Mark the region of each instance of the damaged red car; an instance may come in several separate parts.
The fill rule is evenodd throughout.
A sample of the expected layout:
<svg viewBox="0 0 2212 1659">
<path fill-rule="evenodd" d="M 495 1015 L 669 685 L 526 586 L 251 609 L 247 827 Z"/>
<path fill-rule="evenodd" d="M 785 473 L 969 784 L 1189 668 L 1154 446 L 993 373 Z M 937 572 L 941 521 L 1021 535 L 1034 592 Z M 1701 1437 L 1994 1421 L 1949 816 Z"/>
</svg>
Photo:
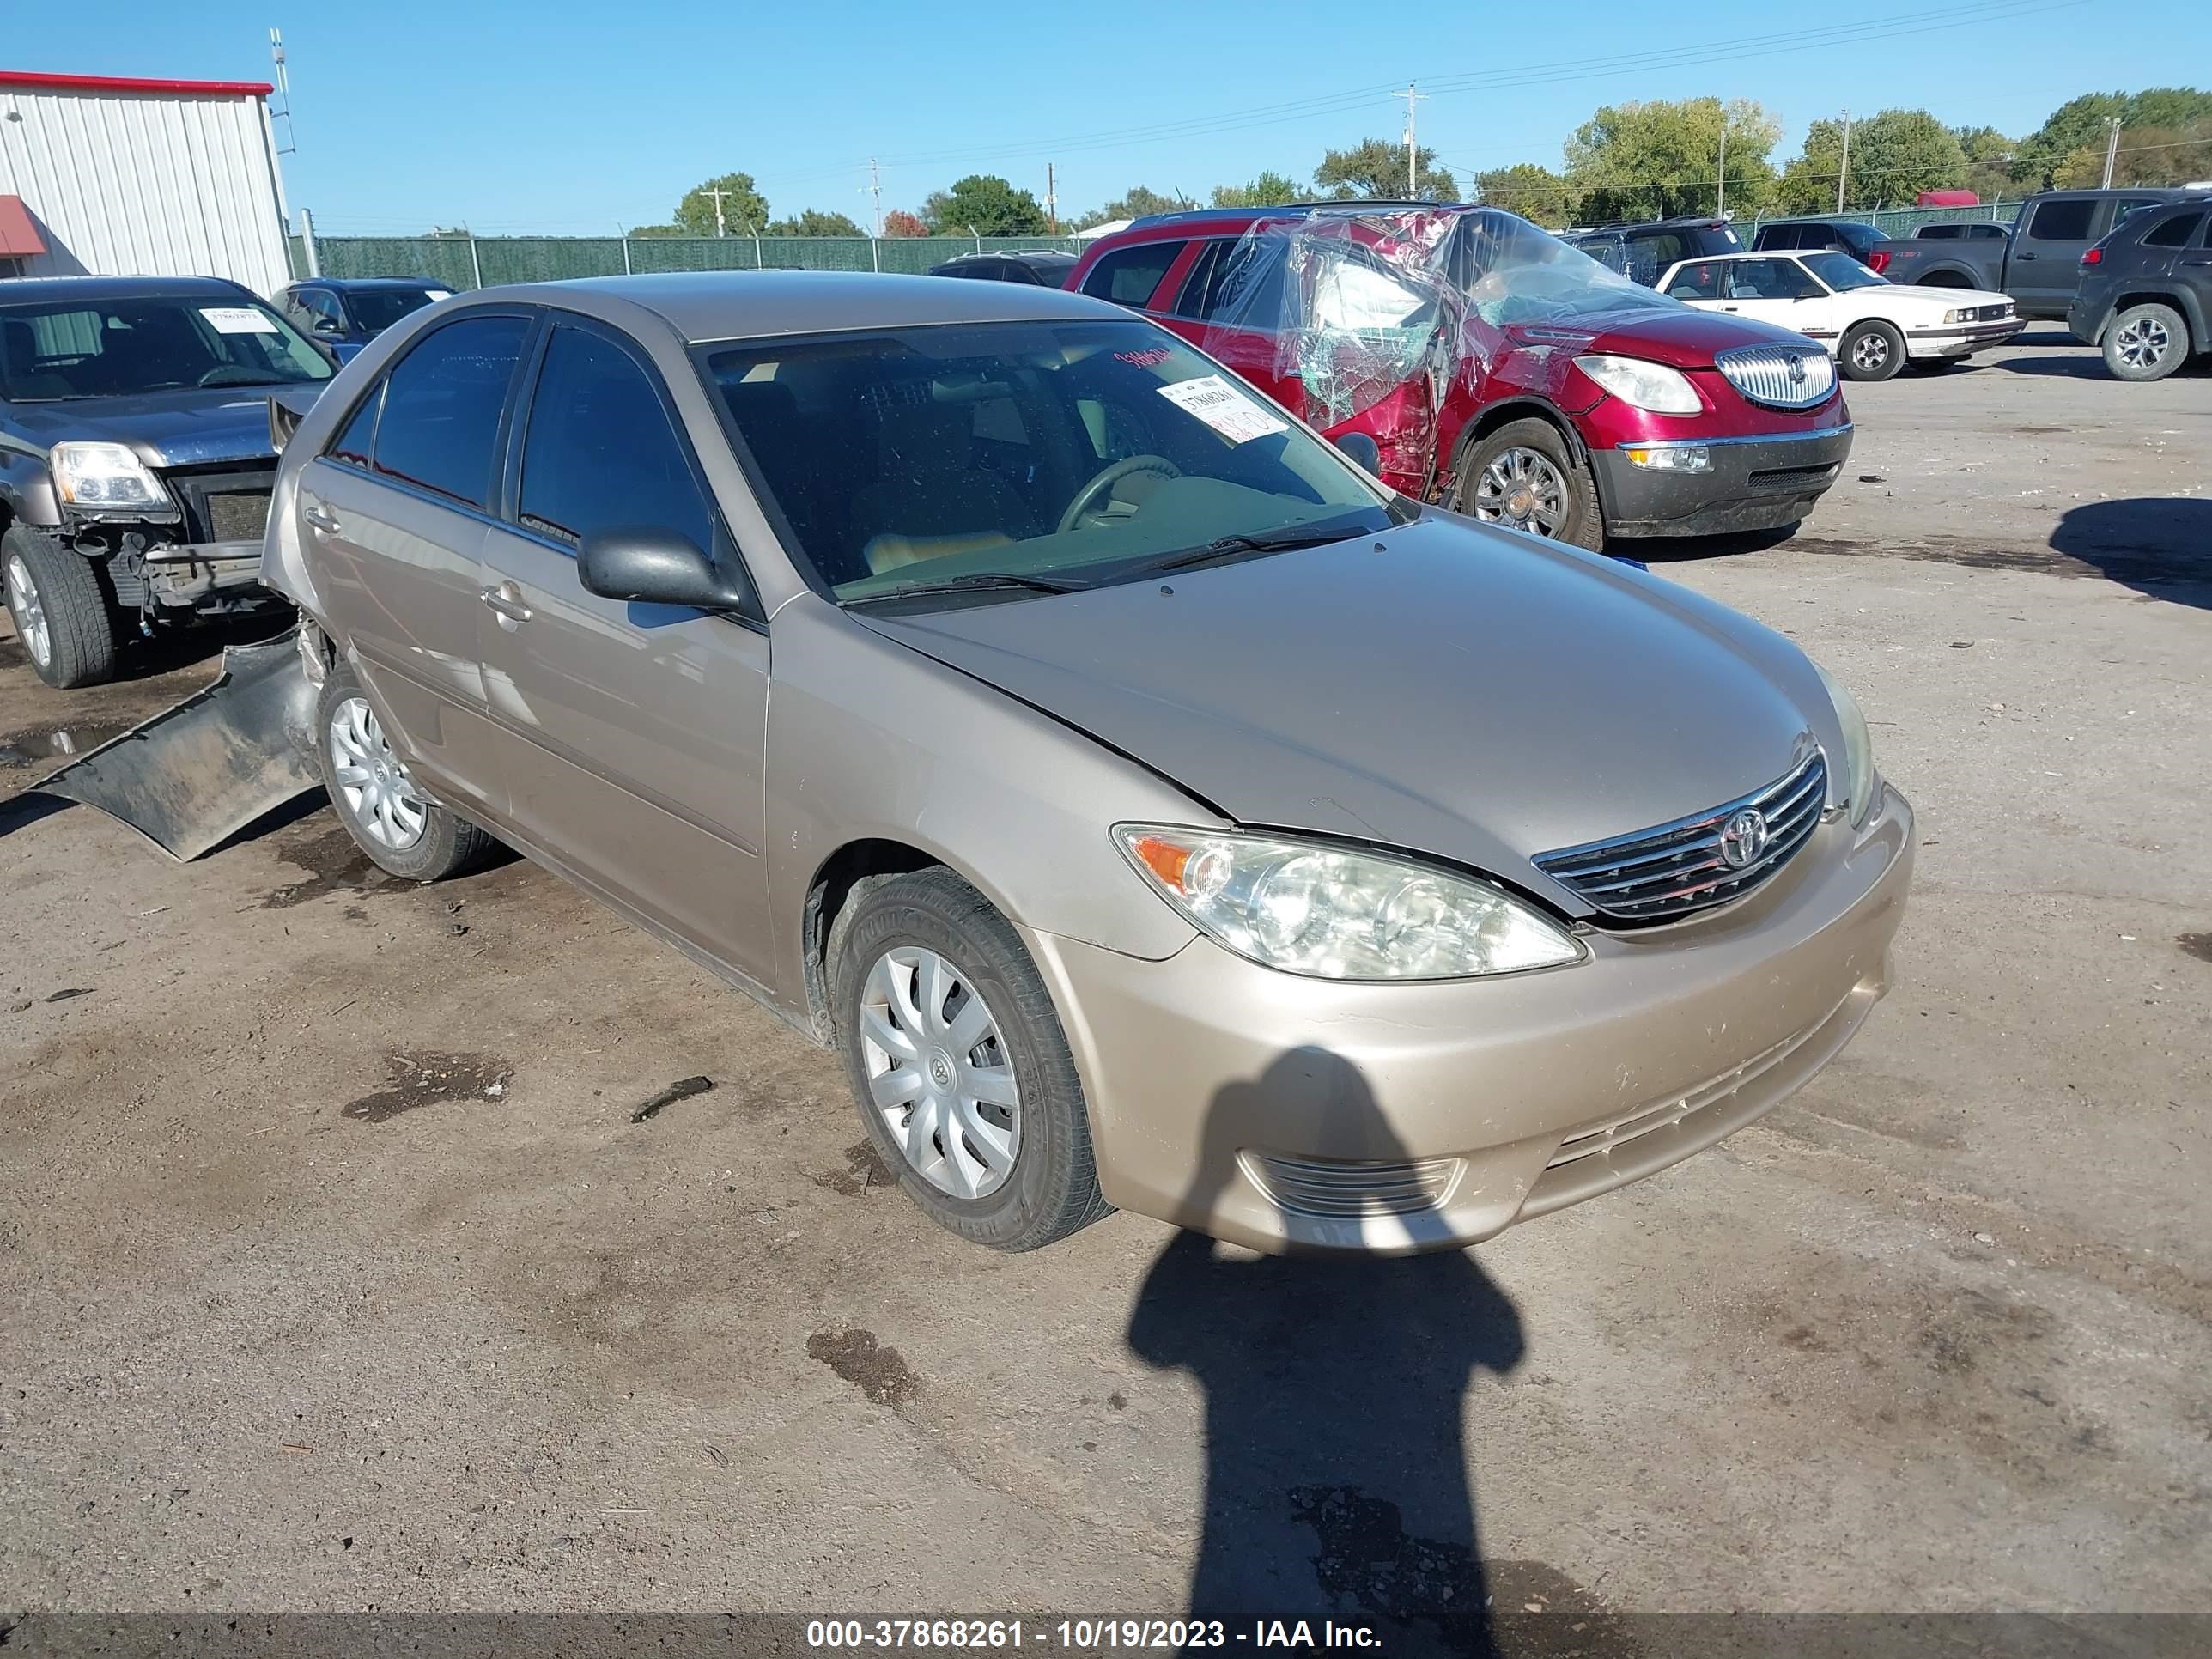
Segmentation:
<svg viewBox="0 0 2212 1659">
<path fill-rule="evenodd" d="M 1380 477 L 1404 495 L 1594 550 L 1611 538 L 1680 536 L 1785 529 L 1804 520 L 1840 472 L 1854 434 L 1831 358 L 1820 346 L 1776 325 L 1697 311 L 1628 280 L 1527 222 L 1494 209 L 1447 204 L 1360 203 L 1194 211 L 1144 218 L 1088 248 L 1066 285 L 1143 311 L 1225 364 L 1331 439 L 1372 439 Z"/>
</svg>

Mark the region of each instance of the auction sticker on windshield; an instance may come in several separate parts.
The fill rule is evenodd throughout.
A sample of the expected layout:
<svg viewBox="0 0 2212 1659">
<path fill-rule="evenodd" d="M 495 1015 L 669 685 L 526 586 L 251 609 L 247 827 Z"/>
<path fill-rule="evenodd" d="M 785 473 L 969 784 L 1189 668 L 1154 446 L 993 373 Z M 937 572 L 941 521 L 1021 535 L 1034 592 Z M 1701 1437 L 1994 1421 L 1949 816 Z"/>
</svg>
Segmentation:
<svg viewBox="0 0 2212 1659">
<path fill-rule="evenodd" d="M 1287 422 L 1271 415 L 1216 374 L 1191 379 L 1159 387 L 1158 392 L 1237 444 L 1287 430 Z"/>
<path fill-rule="evenodd" d="M 275 334 L 280 331 L 274 319 L 248 307 L 200 307 L 200 313 L 218 332 L 227 334 Z"/>
</svg>

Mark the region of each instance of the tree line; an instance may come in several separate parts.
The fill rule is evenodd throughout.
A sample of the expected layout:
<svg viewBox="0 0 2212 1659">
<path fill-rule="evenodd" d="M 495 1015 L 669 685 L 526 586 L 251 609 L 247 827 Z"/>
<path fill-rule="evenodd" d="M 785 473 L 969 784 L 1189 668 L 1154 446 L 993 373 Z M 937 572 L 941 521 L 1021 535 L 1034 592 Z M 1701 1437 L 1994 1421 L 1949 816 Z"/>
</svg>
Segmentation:
<svg viewBox="0 0 2212 1659">
<path fill-rule="evenodd" d="M 1990 126 L 1950 126 L 1926 110 L 1887 109 L 1847 123 L 1844 116 L 1812 122 L 1798 155 L 1776 164 L 1781 124 L 1755 100 L 1713 99 L 1632 101 L 1601 107 L 1567 139 L 1559 170 L 1528 162 L 1455 175 L 1428 147 L 1415 150 L 1413 198 L 1489 203 L 1550 227 L 1728 210 L 1741 215 L 1835 211 L 1840 182 L 1845 213 L 1911 205 L 1922 191 L 1968 188 L 1985 200 L 2013 198 L 2042 189 L 2097 184 L 2102 177 L 2112 120 L 2121 122 L 2114 184 L 2165 184 L 2212 178 L 2212 91 L 2171 88 L 2082 94 L 2061 106 L 2033 132 L 2014 139 Z M 1383 137 L 1326 152 L 1307 180 L 1269 169 L 1251 180 L 1213 186 L 1206 200 L 1142 185 L 1056 225 L 1062 231 L 1199 206 L 1266 206 L 1305 199 L 1397 199 L 1408 196 L 1405 146 Z M 850 215 L 811 209 L 775 218 L 752 175 L 739 171 L 705 180 L 682 197 L 668 223 L 636 228 L 638 236 L 866 236 Z M 918 207 L 884 214 L 883 235 L 1042 235 L 1056 228 L 1036 195 L 997 175 L 976 173 L 929 194 Z"/>
</svg>

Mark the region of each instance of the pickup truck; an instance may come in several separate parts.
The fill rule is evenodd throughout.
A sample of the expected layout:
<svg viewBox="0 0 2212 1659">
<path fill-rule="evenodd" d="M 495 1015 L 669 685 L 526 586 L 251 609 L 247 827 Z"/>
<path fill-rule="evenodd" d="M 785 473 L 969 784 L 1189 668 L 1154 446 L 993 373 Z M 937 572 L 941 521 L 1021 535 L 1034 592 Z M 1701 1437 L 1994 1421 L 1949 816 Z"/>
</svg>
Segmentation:
<svg viewBox="0 0 2212 1659">
<path fill-rule="evenodd" d="M 2130 189 L 2058 191 L 2035 195 L 2024 204 L 2010 234 L 2002 240 L 1982 238 L 1887 240 L 1869 256 L 1868 264 L 1893 283 L 1922 287 L 1952 287 L 2000 291 L 2013 297 L 2021 317 L 2034 319 L 2063 319 L 2077 290 L 2081 257 L 2130 211 L 2182 198 L 2183 190 L 2135 186 Z"/>
</svg>

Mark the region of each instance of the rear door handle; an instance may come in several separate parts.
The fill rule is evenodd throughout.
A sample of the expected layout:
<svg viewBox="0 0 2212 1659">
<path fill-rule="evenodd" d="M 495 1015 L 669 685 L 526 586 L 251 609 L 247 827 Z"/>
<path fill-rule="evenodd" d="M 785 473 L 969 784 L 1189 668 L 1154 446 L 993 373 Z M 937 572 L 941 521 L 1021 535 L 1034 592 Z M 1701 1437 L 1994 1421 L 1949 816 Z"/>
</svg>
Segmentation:
<svg viewBox="0 0 2212 1659">
<path fill-rule="evenodd" d="M 310 506 L 303 511 L 303 519 L 312 528 L 327 534 L 337 534 L 341 528 L 339 520 L 319 506 Z"/>
<path fill-rule="evenodd" d="M 2015 262 L 2035 260 L 2039 256 L 2031 252 L 2022 252 L 2015 253 L 2013 257 Z"/>
<path fill-rule="evenodd" d="M 532 621 L 534 612 L 523 600 L 520 589 L 510 580 L 493 587 L 488 586 L 479 591 L 482 602 L 507 623 L 520 624 Z"/>
</svg>

